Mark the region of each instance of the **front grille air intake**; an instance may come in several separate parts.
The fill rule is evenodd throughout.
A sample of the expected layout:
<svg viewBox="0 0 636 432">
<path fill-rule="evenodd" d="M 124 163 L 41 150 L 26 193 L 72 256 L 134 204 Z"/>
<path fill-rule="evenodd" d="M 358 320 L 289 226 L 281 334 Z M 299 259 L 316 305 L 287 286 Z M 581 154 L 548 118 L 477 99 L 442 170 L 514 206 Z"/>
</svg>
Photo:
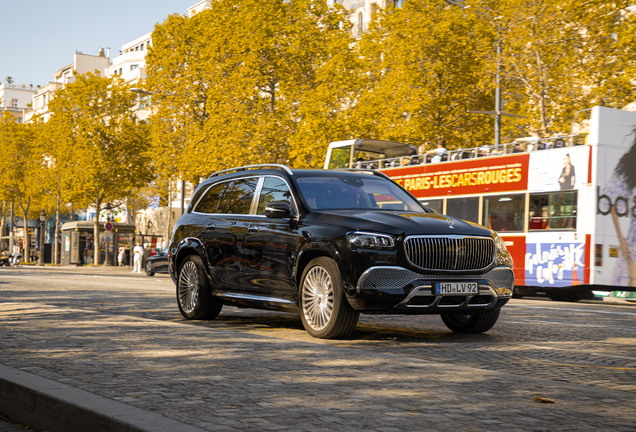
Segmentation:
<svg viewBox="0 0 636 432">
<path fill-rule="evenodd" d="M 493 263 L 495 255 L 495 244 L 492 238 L 455 236 L 410 236 L 405 239 L 405 252 L 410 263 L 420 268 L 430 270 L 453 270 L 457 271 L 472 270 L 481 270 L 487 268 Z"/>
</svg>

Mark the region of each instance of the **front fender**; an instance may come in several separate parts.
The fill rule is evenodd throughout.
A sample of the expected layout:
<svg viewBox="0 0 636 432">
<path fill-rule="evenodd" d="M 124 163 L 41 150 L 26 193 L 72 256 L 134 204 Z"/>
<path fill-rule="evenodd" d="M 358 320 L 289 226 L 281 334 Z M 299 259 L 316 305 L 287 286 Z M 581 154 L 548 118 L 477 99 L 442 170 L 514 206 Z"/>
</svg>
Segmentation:
<svg viewBox="0 0 636 432">
<path fill-rule="evenodd" d="M 301 245 L 294 267 L 294 277 L 298 282 L 299 288 L 301 283 L 300 278 L 305 267 L 311 259 L 317 256 L 329 256 L 334 260 L 340 272 L 342 283 L 346 293 L 352 295 L 355 291 L 356 281 L 351 280 L 350 275 L 345 264 L 345 259 L 343 255 L 341 245 L 339 245 L 337 240 L 323 238 L 317 239 L 310 238 Z"/>
</svg>

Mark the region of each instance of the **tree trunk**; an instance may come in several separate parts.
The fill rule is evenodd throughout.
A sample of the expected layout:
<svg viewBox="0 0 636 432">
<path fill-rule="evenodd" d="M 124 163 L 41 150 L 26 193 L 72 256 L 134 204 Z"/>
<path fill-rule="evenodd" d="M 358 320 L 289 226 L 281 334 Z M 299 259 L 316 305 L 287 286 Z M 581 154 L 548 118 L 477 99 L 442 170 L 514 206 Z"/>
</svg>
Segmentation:
<svg viewBox="0 0 636 432">
<path fill-rule="evenodd" d="M 24 259 L 25 262 L 30 262 L 30 241 L 28 231 L 28 205 L 27 210 L 23 210 L 23 220 L 24 224 L 23 237 Z"/>
<path fill-rule="evenodd" d="M 100 259 L 99 238 L 100 230 L 99 221 L 99 217 L 101 205 L 101 200 L 97 198 L 96 203 L 96 213 L 94 219 L 94 243 L 93 247 L 94 251 L 94 259 L 93 263 L 96 265 L 100 265 Z"/>
<path fill-rule="evenodd" d="M 58 195 L 58 199 L 56 205 L 55 227 L 54 250 L 54 264 L 60 264 L 59 254 L 60 252 L 60 220 L 59 222 L 60 214 L 60 200 Z"/>
<path fill-rule="evenodd" d="M 6 217 L 6 201 L 2 201 L 2 208 L 0 222 L 0 238 L 3 237 L 5 234 L 6 225 L 5 221 Z M 5 241 L 4 238 L 0 239 L 0 251 L 4 251 L 5 247 Z"/>
</svg>

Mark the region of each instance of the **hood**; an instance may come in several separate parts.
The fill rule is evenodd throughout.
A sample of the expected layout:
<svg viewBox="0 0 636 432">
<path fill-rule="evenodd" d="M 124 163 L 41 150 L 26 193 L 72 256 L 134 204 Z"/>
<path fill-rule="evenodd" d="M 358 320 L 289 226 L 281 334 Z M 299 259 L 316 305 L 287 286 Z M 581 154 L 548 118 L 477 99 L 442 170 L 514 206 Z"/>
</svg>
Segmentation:
<svg viewBox="0 0 636 432">
<path fill-rule="evenodd" d="M 380 211 L 333 210 L 328 213 L 313 213 L 324 223 L 343 226 L 350 230 L 368 231 L 399 235 L 466 235 L 490 237 L 491 231 L 483 226 L 457 218 L 433 213 L 402 213 L 394 211 Z"/>
</svg>

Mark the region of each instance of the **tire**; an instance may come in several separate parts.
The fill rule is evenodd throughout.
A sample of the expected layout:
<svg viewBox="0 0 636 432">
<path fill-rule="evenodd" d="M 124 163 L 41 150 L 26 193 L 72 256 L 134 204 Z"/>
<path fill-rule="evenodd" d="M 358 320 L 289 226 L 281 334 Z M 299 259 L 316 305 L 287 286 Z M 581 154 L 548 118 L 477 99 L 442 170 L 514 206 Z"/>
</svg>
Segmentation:
<svg viewBox="0 0 636 432">
<path fill-rule="evenodd" d="M 196 255 L 189 255 L 182 262 L 177 280 L 176 292 L 179 309 L 182 315 L 189 320 L 210 320 L 216 318 L 222 309 L 223 303 L 221 299 L 212 296 L 211 289 L 200 257 Z"/>
<path fill-rule="evenodd" d="M 496 323 L 500 314 L 500 309 L 496 309 L 490 311 L 478 312 L 467 314 L 460 312 L 442 314 L 441 317 L 445 325 L 452 331 L 460 333 L 481 333 L 490 330 Z"/>
<path fill-rule="evenodd" d="M 145 270 L 146 275 L 150 277 L 154 276 L 155 273 L 154 272 L 152 267 L 152 263 L 151 261 L 147 261 L 146 263 Z"/>
<path fill-rule="evenodd" d="M 303 326 L 310 335 L 317 338 L 331 339 L 348 336 L 355 329 L 359 316 L 359 312 L 353 309 L 346 299 L 339 271 L 333 259 L 325 257 L 318 257 L 309 262 L 302 274 L 299 299 L 300 313 Z"/>
</svg>

